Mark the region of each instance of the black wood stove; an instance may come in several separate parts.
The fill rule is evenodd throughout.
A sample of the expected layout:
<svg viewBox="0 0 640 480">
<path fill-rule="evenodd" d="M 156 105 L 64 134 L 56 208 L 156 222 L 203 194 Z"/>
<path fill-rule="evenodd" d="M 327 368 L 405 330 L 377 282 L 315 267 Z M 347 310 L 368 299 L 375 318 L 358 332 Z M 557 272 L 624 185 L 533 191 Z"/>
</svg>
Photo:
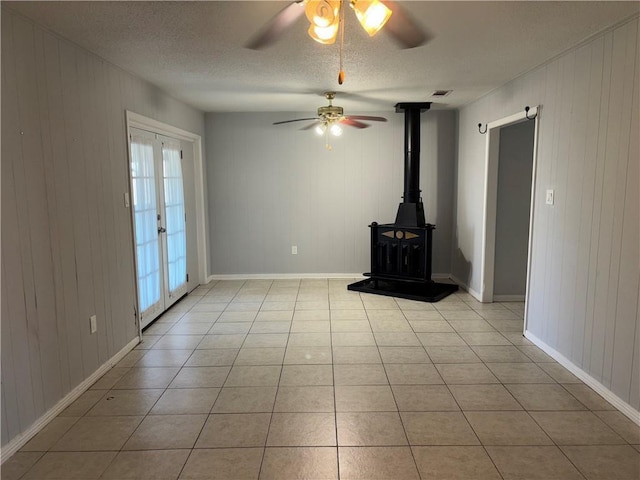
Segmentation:
<svg viewBox="0 0 640 480">
<path fill-rule="evenodd" d="M 374 221 L 371 225 L 371 272 L 365 274 L 368 278 L 348 286 L 349 290 L 392 296 L 428 302 L 436 302 L 457 290 L 458 285 L 432 282 L 432 236 L 435 225 L 426 223 L 419 185 L 420 167 L 420 114 L 430 109 L 430 102 L 418 103 L 397 103 L 395 112 L 404 112 L 405 127 L 404 132 L 405 157 L 404 162 L 404 190 L 403 201 L 398 208 L 395 224 L 379 224 Z"/>
</svg>

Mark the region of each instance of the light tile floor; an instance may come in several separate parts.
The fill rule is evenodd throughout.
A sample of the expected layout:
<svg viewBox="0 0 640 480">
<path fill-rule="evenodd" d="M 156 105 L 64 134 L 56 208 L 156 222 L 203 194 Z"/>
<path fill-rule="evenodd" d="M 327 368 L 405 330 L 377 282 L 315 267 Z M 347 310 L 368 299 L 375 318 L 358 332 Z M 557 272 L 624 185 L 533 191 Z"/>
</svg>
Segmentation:
<svg viewBox="0 0 640 480">
<path fill-rule="evenodd" d="M 308 280 L 223 281 L 200 287 L 145 330 L 142 343 L 2 466 L 2 480 L 27 479 L 265 479 L 443 479 L 638 480 L 640 476 L 640 429 L 612 406 L 522 336 L 523 303 L 481 304 L 462 292 L 433 304 L 348 292 L 348 280 Z"/>
</svg>

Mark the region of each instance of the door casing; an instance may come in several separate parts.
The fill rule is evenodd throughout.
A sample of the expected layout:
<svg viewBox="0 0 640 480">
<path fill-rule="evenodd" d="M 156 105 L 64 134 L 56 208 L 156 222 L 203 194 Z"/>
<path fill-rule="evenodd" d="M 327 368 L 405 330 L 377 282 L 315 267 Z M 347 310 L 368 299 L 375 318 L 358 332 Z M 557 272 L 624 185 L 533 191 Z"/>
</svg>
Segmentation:
<svg viewBox="0 0 640 480">
<path fill-rule="evenodd" d="M 528 256 L 527 257 L 527 277 L 525 299 L 525 331 L 527 319 L 527 310 L 526 306 L 528 302 L 531 270 L 532 245 L 535 204 L 535 193 L 537 162 L 537 150 L 540 113 L 540 107 L 536 106 L 522 111 L 487 124 L 486 138 L 484 192 L 482 251 L 481 266 L 481 281 L 480 302 L 493 302 L 495 251 L 497 208 L 498 167 L 499 159 L 500 128 L 526 121 L 536 121 L 534 131 L 532 177 L 531 186 L 531 203 L 529 217 Z"/>
</svg>

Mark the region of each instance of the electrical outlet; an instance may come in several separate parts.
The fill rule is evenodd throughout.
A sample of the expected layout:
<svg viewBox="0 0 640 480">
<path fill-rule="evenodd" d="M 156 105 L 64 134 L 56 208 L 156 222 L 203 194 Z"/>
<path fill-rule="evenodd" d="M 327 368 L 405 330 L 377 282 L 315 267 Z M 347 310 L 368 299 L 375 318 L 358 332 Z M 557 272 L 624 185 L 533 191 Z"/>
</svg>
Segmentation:
<svg viewBox="0 0 640 480">
<path fill-rule="evenodd" d="M 547 189 L 546 192 L 546 204 L 549 205 L 554 205 L 554 190 L 552 189 Z"/>
<path fill-rule="evenodd" d="M 97 319 L 96 315 L 92 315 L 90 318 L 90 333 L 92 334 L 96 332 L 97 330 Z"/>
<path fill-rule="evenodd" d="M 297 255 L 298 253 L 297 246 L 292 246 L 291 249 L 291 254 L 293 255 Z"/>
</svg>

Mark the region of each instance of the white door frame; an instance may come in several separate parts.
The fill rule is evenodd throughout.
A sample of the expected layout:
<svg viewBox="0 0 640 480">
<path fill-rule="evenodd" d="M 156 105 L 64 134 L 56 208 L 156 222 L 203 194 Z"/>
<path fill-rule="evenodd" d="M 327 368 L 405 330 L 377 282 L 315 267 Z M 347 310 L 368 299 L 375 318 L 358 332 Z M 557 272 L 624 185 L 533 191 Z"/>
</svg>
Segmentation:
<svg viewBox="0 0 640 480">
<path fill-rule="evenodd" d="M 132 127 L 191 142 L 194 146 L 195 205 L 197 249 L 198 265 L 198 283 L 203 284 L 207 282 L 208 274 L 207 268 L 208 260 L 206 229 L 205 180 L 202 153 L 202 140 L 201 136 L 141 115 L 126 109 L 126 113 L 127 157 L 129 162 L 131 149 L 129 132 Z M 139 314 L 137 283 L 137 276 L 135 281 L 136 289 L 136 307 Z M 129 173 L 129 191 L 132 192 L 131 177 Z M 131 207 L 131 219 L 133 227 L 133 211 Z M 133 244 L 134 252 L 135 259 L 135 244 Z"/>
<path fill-rule="evenodd" d="M 537 156 L 537 150 L 540 106 L 532 107 L 527 111 L 522 111 L 487 124 L 485 164 L 482 252 L 481 265 L 481 284 L 480 301 L 485 302 L 493 302 L 495 255 L 495 239 L 497 208 L 498 169 L 499 158 L 500 130 L 503 127 L 527 121 L 535 121 L 534 135 L 530 214 L 527 263 L 527 276 L 525 298 L 525 304 L 529 297 L 529 287 L 532 246 Z M 536 118 L 532 120 L 527 119 L 527 116 Z"/>
</svg>

